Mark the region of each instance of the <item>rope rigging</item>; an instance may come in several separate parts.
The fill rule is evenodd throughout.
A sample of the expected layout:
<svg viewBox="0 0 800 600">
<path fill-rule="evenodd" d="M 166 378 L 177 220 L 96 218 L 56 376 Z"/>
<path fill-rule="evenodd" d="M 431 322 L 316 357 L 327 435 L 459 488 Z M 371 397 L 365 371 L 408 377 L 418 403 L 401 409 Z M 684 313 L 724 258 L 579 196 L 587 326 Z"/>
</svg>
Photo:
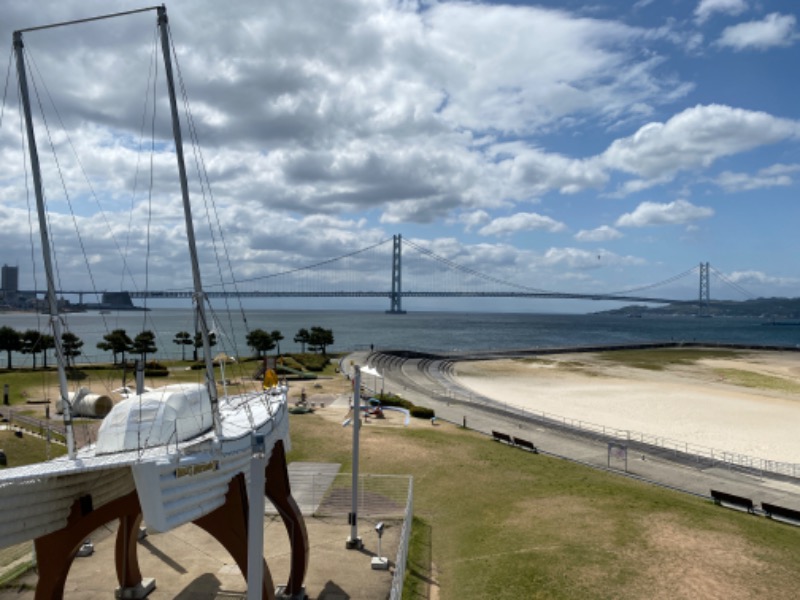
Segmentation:
<svg viewBox="0 0 800 600">
<path fill-rule="evenodd" d="M 461 265 L 449 259 L 437 255 L 431 251 L 420 246 L 411 241 L 405 240 L 405 243 L 409 245 L 417 251 L 450 268 L 490 282 L 506 286 L 527 292 L 549 294 L 557 294 L 558 292 L 525 286 L 511 282 L 486 274 L 480 272 L 472 268 Z"/>
</svg>

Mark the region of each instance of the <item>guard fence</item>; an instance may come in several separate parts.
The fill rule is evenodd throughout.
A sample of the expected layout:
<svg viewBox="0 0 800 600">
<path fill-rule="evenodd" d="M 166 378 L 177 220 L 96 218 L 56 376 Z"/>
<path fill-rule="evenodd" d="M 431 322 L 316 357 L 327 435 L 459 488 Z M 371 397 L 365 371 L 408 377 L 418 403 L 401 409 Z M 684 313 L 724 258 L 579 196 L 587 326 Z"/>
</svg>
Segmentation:
<svg viewBox="0 0 800 600">
<path fill-rule="evenodd" d="M 357 490 L 357 515 L 362 518 L 376 521 L 386 519 L 402 519 L 390 595 L 390 600 L 399 600 L 402 596 L 410 536 L 413 518 L 413 477 L 406 475 L 367 475 L 359 475 Z M 342 473 L 331 475 L 320 473 L 294 474 L 292 478 L 292 488 L 308 490 L 304 496 L 297 499 L 303 513 L 317 517 L 345 516 L 352 511 L 352 474 Z"/>
</svg>

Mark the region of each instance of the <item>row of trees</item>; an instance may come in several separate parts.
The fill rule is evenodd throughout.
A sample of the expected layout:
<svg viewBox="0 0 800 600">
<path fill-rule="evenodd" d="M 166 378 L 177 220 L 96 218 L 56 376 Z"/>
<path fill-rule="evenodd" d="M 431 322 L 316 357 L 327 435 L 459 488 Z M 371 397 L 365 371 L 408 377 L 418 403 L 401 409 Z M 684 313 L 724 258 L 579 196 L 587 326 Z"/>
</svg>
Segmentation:
<svg viewBox="0 0 800 600">
<path fill-rule="evenodd" d="M 302 353 L 306 353 L 306 346 L 312 352 L 326 354 L 327 347 L 335 343 L 332 330 L 316 327 L 312 327 L 310 331 L 304 328 L 299 330 L 293 339 L 294 343 L 301 343 Z M 280 356 L 280 341 L 285 338 L 279 330 L 268 332 L 262 329 L 255 329 L 246 336 L 247 345 L 255 351 L 258 357 L 262 357 L 272 349 Z"/>
<path fill-rule="evenodd" d="M 55 339 L 53 335 L 43 334 L 36 330 L 30 329 L 23 332 L 19 332 L 8 326 L 2 326 L 0 330 L 0 350 L 7 353 L 7 368 L 12 369 L 12 352 L 18 352 L 31 355 L 33 359 L 33 367 L 36 368 L 37 355 L 41 353 L 43 357 L 43 366 L 47 368 L 47 351 L 55 348 Z M 63 332 L 62 337 L 62 348 L 68 363 L 81 354 L 83 342 L 79 337 L 70 332 Z"/>
<path fill-rule="evenodd" d="M 54 336 L 31 329 L 21 332 L 4 325 L 0 330 L 0 351 L 7 352 L 7 368 L 12 369 L 12 351 L 31 355 L 33 359 L 33 367 L 36 368 L 38 354 L 43 354 L 43 366 L 47 368 L 47 351 L 55 348 Z M 116 329 L 103 337 L 103 341 L 96 344 L 99 350 L 112 353 L 114 365 L 125 363 L 127 354 L 137 355 L 146 363 L 147 356 L 157 353 L 158 349 L 155 343 L 155 334 L 149 330 L 142 331 L 132 339 L 124 329 Z M 300 343 L 304 354 L 308 350 L 315 353 L 320 352 L 325 355 L 328 347 L 334 343 L 333 330 L 313 326 L 310 330 L 300 329 L 292 340 L 296 343 Z M 247 345 L 260 357 L 272 350 L 276 349 L 280 356 L 280 341 L 285 338 L 279 330 L 268 332 L 261 329 L 255 329 L 246 336 Z M 63 332 L 62 337 L 62 347 L 69 366 L 74 363 L 74 359 L 82 354 L 83 341 L 72 332 Z M 193 360 L 198 360 L 198 350 L 202 345 L 202 337 L 199 332 L 192 336 L 189 332 L 181 331 L 175 335 L 173 342 L 182 348 L 182 360 L 186 360 L 186 346 L 193 346 Z M 216 336 L 211 332 L 209 341 L 212 348 L 216 343 Z"/>
</svg>

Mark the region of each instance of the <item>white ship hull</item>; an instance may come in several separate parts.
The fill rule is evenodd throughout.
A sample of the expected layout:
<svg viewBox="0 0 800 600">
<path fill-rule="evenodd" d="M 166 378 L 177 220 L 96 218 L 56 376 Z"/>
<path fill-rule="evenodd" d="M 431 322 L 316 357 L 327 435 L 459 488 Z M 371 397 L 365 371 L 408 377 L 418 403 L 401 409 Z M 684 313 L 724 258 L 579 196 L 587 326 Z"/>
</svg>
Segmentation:
<svg viewBox="0 0 800 600">
<path fill-rule="evenodd" d="M 103 455 L 96 454 L 94 446 L 80 451 L 74 459 L 61 458 L 42 463 L 0 471 L 0 548 L 37 538 L 64 528 L 73 504 L 82 497 L 90 495 L 95 509 L 136 489 L 146 525 L 154 531 L 167 531 L 207 514 L 224 504 L 229 482 L 238 472 L 248 476 L 254 434 L 263 435 L 267 457 L 278 440 L 289 448 L 288 414 L 285 391 L 277 394 L 256 393 L 220 398 L 222 436 L 218 437 L 210 432 L 176 444 Z"/>
</svg>

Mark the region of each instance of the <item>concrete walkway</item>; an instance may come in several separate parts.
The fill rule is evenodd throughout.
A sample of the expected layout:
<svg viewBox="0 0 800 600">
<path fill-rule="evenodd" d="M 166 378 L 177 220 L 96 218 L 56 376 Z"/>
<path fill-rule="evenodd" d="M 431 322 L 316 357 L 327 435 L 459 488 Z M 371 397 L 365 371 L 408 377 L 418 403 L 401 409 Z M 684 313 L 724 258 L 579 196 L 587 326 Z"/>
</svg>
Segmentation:
<svg viewBox="0 0 800 600">
<path fill-rule="evenodd" d="M 365 546 L 360 550 L 348 550 L 345 546 L 350 530 L 346 515 L 318 518 L 303 509 L 310 546 L 309 568 L 305 582 L 306 592 L 310 600 L 371 600 L 388 597 L 395 566 L 395 562 L 403 519 L 381 519 L 386 525 L 381 543 L 381 554 L 389 559 L 389 571 L 372 570 L 371 559 L 377 555 L 378 539 L 374 529 L 376 522 L 368 517 L 359 518 L 359 534 Z M 147 597 L 151 600 L 205 600 L 244 599 L 246 595 L 246 582 L 230 556 L 218 542 L 198 527 L 188 524 L 166 533 L 151 534 L 140 541 L 138 547 L 139 563 L 143 577 L 156 579 L 156 589 Z M 112 523 L 95 531 L 92 536 L 95 552 L 90 557 L 76 558 L 70 571 L 63 597 L 68 600 L 107 600 L 114 597 L 116 582 L 114 563 L 116 524 Z M 264 521 L 265 558 L 275 586 L 287 582 L 290 566 L 290 550 L 286 531 L 280 517 L 267 515 Z M 331 482 L 340 465 L 292 463 L 289 467 L 290 481 L 295 494 L 295 482 L 301 506 L 309 506 L 314 503 L 310 488 L 304 491 L 301 481 L 307 473 L 320 473 Z M 33 600 L 37 576 L 33 571 L 18 580 L 14 589 L 0 590 L 0 599 Z"/>
</svg>

